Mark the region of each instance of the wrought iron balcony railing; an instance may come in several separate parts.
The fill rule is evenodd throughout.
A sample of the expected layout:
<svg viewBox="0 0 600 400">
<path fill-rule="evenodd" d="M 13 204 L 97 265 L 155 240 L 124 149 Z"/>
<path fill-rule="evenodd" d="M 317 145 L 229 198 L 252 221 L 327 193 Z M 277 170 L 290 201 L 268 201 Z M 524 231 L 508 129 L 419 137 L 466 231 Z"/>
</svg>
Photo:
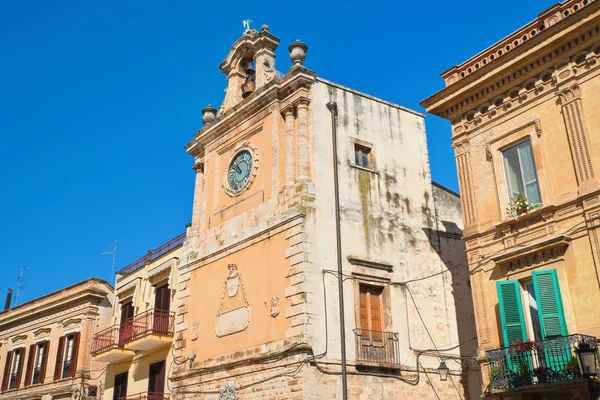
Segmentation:
<svg viewBox="0 0 600 400">
<path fill-rule="evenodd" d="M 354 329 L 356 345 L 356 361 L 366 363 L 390 365 L 400 365 L 399 341 L 398 334 L 394 332 L 375 331 L 360 329 Z"/>
<path fill-rule="evenodd" d="M 492 390 L 502 390 L 520 388 L 533 385 L 537 385 L 575 380 L 581 377 L 577 358 L 576 349 L 580 343 L 589 344 L 592 348 L 597 349 L 596 337 L 575 334 L 536 342 L 515 343 L 511 346 L 487 352 L 487 358 L 489 365 L 490 386 Z"/>
<path fill-rule="evenodd" d="M 137 315 L 125 321 L 122 327 L 121 339 L 126 343 L 149 334 L 153 334 L 161 336 L 173 336 L 174 332 L 174 328 L 175 312 L 156 309 L 150 309 L 143 313 Z"/>
<path fill-rule="evenodd" d="M 168 400 L 170 399 L 170 395 L 165 393 L 143 392 L 144 393 L 139 393 L 118 398 L 118 400 Z"/>
<path fill-rule="evenodd" d="M 124 342 L 123 340 L 121 326 L 119 325 L 115 325 L 96 333 L 93 337 L 92 346 L 91 350 L 92 356 L 95 356 L 106 351 L 114 349 L 123 348 Z"/>
</svg>

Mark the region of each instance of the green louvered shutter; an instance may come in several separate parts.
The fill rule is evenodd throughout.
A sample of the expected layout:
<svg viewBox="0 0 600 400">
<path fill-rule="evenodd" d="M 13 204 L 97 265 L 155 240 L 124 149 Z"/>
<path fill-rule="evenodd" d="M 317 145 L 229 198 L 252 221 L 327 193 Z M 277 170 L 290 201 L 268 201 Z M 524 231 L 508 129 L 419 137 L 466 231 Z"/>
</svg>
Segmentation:
<svg viewBox="0 0 600 400">
<path fill-rule="evenodd" d="M 541 271 L 533 272 L 532 276 L 535 294 L 538 306 L 539 317 L 543 340 L 557 336 L 564 336 L 568 334 L 558 280 L 556 270 Z"/>
<path fill-rule="evenodd" d="M 527 340 L 526 330 L 524 320 L 519 282 L 515 280 L 497 281 L 498 301 L 504 341 L 506 347 L 510 346 L 511 341 L 515 341 L 520 339 Z"/>
</svg>

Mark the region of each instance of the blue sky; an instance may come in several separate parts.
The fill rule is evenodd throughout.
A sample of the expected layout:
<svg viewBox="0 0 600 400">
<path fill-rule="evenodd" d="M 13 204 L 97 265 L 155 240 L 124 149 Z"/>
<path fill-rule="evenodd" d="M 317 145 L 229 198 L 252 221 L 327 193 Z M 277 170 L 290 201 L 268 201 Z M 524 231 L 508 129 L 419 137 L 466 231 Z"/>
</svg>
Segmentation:
<svg viewBox="0 0 600 400">
<path fill-rule="evenodd" d="M 539 13 L 556 2 L 544 0 L 522 2 L 509 13 L 504 11 L 507 2 L 464 0 L 459 3 L 435 0 L 417 2 L 367 1 L 206 2 L 192 1 L 30 1 L 4 2 L 0 16 L 0 114 L 1 130 L 0 161 L 2 192 L 0 199 L 0 241 L 2 245 L 0 295 L 2 302 L 8 287 L 16 287 L 20 268 L 27 265 L 19 304 L 91 276 L 110 279 L 111 256 L 102 256 L 116 237 L 129 242 L 118 251 L 117 267 L 121 267 L 182 232 L 190 220 L 193 189 L 192 158 L 182 149 L 201 125 L 200 110 L 209 103 L 220 105 L 226 80 L 217 67 L 242 31 L 242 19 L 254 19 L 253 28 L 268 23 L 272 33 L 281 39 L 276 67 L 283 72 L 290 67 L 287 46 L 298 38 L 309 46 L 305 66 L 318 72 L 321 77 L 422 112 L 419 102 L 444 86 L 439 73 L 463 61 L 535 18 Z M 426 121 L 433 179 L 457 191 L 456 175 L 448 122 L 429 115 Z"/>
</svg>

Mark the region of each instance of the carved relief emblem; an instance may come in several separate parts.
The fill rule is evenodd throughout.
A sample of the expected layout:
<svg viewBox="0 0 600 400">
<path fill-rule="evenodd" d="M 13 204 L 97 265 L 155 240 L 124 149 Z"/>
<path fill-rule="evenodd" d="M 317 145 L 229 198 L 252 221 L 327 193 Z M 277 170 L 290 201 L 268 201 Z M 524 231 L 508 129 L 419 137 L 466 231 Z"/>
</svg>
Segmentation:
<svg viewBox="0 0 600 400">
<path fill-rule="evenodd" d="M 249 304 L 245 290 L 241 274 L 237 269 L 236 264 L 228 264 L 229 273 L 223 284 L 222 294 L 216 321 L 216 333 L 217 337 L 221 337 L 243 331 L 248 327 L 250 316 Z M 223 311 L 226 291 L 229 297 L 235 297 L 239 291 L 240 287 L 245 305 L 228 311 Z"/>
<path fill-rule="evenodd" d="M 198 323 L 194 323 L 192 326 L 191 331 L 191 340 L 194 341 L 198 339 Z"/>
<path fill-rule="evenodd" d="M 239 398 L 237 395 L 236 390 L 233 384 L 227 383 L 219 390 L 219 400 L 239 400 Z"/>
<path fill-rule="evenodd" d="M 229 274 L 227 280 L 227 292 L 229 297 L 233 297 L 238 293 L 239 285 L 239 274 L 237 270 L 237 266 L 234 264 L 228 264 Z"/>
<path fill-rule="evenodd" d="M 278 296 L 274 296 L 276 297 L 271 298 L 270 303 L 270 314 L 272 317 L 276 317 L 280 312 L 280 299 Z"/>
</svg>

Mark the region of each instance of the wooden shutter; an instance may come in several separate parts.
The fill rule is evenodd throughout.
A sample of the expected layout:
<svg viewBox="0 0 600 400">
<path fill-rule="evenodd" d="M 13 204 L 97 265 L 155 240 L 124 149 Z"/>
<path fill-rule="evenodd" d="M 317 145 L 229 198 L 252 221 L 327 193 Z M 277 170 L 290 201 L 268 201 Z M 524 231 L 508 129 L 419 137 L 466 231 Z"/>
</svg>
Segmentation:
<svg viewBox="0 0 600 400">
<path fill-rule="evenodd" d="M 381 296 L 382 290 L 381 288 L 371 287 L 369 291 L 370 314 L 371 320 L 371 330 L 376 331 L 382 331 L 383 325 L 381 319 L 382 312 L 381 307 Z"/>
<path fill-rule="evenodd" d="M 50 341 L 45 341 L 43 347 L 43 354 L 42 361 L 40 369 L 40 373 L 38 383 L 42 384 L 43 383 L 44 383 L 47 367 L 48 356 L 50 344 Z"/>
<path fill-rule="evenodd" d="M 168 284 L 166 284 L 156 288 L 155 293 L 155 304 L 154 308 L 156 309 L 168 311 L 170 310 L 170 292 Z"/>
<path fill-rule="evenodd" d="M 3 372 L 3 377 L 1 391 L 2 389 L 2 392 L 6 391 L 8 387 L 10 374 L 11 364 L 13 355 L 13 351 L 7 353 L 7 356 L 5 364 L 5 368 Z"/>
<path fill-rule="evenodd" d="M 564 312 L 556 270 L 550 270 L 546 271 L 536 271 L 532 273 L 533 284 L 537 303 L 543 340 L 558 336 L 566 336 L 568 332 L 565 319 Z"/>
<path fill-rule="evenodd" d="M 149 393 L 164 393 L 165 379 L 165 361 L 161 361 L 156 363 L 151 364 L 149 369 L 148 390 Z"/>
<path fill-rule="evenodd" d="M 31 385 L 34 357 L 35 359 L 36 347 L 38 347 L 34 344 L 29 346 L 29 354 L 27 363 L 25 379 L 24 386 L 28 386 Z"/>
<path fill-rule="evenodd" d="M 113 400 L 117 400 L 123 397 L 127 396 L 128 371 L 114 376 L 116 377 L 114 378 L 113 393 Z"/>
<path fill-rule="evenodd" d="M 19 389 L 21 382 L 25 357 L 25 348 L 24 348 L 22 349 L 21 350 L 22 354 L 20 356 L 16 379 L 16 384 L 15 389 Z"/>
<path fill-rule="evenodd" d="M 60 379 L 63 377 L 61 376 L 62 370 L 63 356 L 65 341 L 65 336 L 61 336 L 59 340 L 57 352 L 56 365 L 55 363 L 54 379 L 55 381 Z"/>
<path fill-rule="evenodd" d="M 520 287 L 519 282 L 515 280 L 508 280 L 506 281 L 497 281 L 497 287 L 500 316 L 505 346 L 510 346 L 511 341 L 515 341 L 520 339 L 527 340 L 526 330 L 525 328 Z"/>
<path fill-rule="evenodd" d="M 73 334 L 72 352 L 69 375 L 70 377 L 74 377 L 76 373 L 77 369 L 77 364 L 78 352 L 80 340 L 80 332 L 77 332 Z"/>
<path fill-rule="evenodd" d="M 365 330 L 369 330 L 369 311 L 368 302 L 367 287 L 363 285 L 360 285 L 360 327 Z"/>
</svg>

